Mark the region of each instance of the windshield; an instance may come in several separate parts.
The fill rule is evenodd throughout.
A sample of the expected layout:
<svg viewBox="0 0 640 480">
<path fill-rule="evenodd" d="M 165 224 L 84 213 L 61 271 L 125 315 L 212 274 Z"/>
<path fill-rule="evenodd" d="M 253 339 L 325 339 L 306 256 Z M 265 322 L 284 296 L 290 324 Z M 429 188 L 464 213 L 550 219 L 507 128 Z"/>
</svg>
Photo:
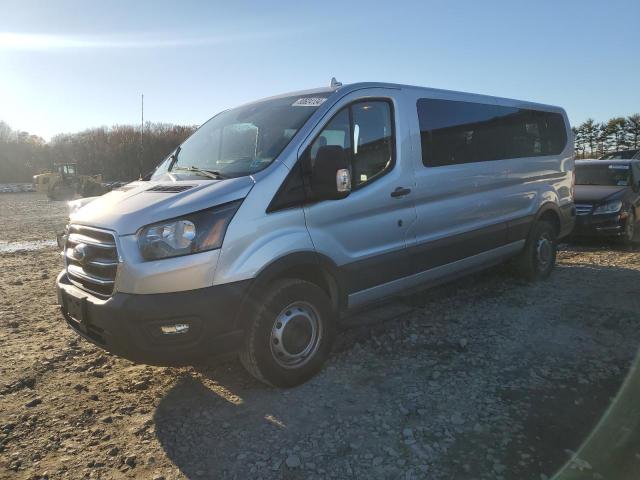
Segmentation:
<svg viewBox="0 0 640 480">
<path fill-rule="evenodd" d="M 276 158 L 301 127 L 331 93 L 293 96 L 258 102 L 222 112 L 204 124 L 158 167 L 151 178 L 156 180 L 168 171 L 206 177 L 206 172 L 213 172 L 217 177 L 225 178 L 249 175 L 265 168 Z"/>
<path fill-rule="evenodd" d="M 608 160 L 621 159 L 632 159 L 637 154 L 639 150 L 627 150 L 625 151 L 619 151 L 606 154 L 605 155 L 600 158 L 602 159 Z"/>
<path fill-rule="evenodd" d="M 576 185 L 592 185 L 615 186 L 630 186 L 630 166 L 623 164 L 605 164 L 601 165 L 576 165 Z"/>
</svg>

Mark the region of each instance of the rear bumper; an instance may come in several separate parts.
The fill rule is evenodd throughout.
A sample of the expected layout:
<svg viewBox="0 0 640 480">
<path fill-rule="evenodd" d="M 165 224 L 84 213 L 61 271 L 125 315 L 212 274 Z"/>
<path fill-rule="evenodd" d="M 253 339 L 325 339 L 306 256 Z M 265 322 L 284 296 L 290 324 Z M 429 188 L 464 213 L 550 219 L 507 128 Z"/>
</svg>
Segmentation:
<svg viewBox="0 0 640 480">
<path fill-rule="evenodd" d="M 243 334 L 237 314 L 251 280 L 174 293 L 141 295 L 121 293 L 116 293 L 108 299 L 99 299 L 71 284 L 63 270 L 57 279 L 57 294 L 63 317 L 71 328 L 85 339 L 110 352 L 136 362 L 155 365 L 172 366 L 197 363 L 205 358 L 238 350 L 242 346 Z M 184 333 L 165 334 L 160 328 L 177 325 L 188 325 L 188 330 Z"/>
<path fill-rule="evenodd" d="M 567 236 L 573 231 L 576 224 L 576 210 L 575 205 L 572 203 L 560 207 L 560 231 L 558 237 L 562 238 Z"/>
<path fill-rule="evenodd" d="M 572 237 L 618 237 L 624 234 L 626 225 L 626 218 L 622 218 L 619 213 L 607 215 L 584 215 L 578 216 L 575 227 L 572 233 Z"/>
</svg>

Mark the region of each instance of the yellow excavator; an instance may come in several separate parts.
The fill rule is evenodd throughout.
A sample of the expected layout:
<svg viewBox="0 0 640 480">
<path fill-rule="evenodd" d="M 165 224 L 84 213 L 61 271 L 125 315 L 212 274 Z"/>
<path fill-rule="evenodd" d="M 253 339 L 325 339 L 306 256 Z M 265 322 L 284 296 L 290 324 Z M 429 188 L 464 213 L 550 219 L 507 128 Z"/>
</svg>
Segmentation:
<svg viewBox="0 0 640 480">
<path fill-rule="evenodd" d="M 53 172 L 44 172 L 33 176 L 33 183 L 37 192 L 45 194 L 52 200 L 69 200 L 79 196 L 84 197 L 101 195 L 109 189 L 102 186 L 102 175 L 79 175 L 76 163 L 64 163 L 62 164 L 55 164 Z"/>
</svg>

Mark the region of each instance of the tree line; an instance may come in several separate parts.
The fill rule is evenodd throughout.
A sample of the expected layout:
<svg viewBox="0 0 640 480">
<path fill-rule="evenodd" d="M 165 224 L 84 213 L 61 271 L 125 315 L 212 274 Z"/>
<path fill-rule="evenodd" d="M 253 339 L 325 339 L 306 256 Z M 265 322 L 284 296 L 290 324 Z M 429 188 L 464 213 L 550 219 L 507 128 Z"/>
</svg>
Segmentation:
<svg viewBox="0 0 640 480">
<path fill-rule="evenodd" d="M 594 119 L 590 118 L 579 125 L 572 128 L 575 140 L 575 149 L 577 158 L 598 158 L 608 152 L 630 149 L 640 149 L 640 114 L 636 114 L 625 117 L 614 117 L 603 123 L 598 123 Z"/>
<path fill-rule="evenodd" d="M 92 128 L 77 133 L 56 135 L 48 142 L 38 136 L 25 132 L 13 130 L 4 122 L 0 121 L 0 183 L 31 182 L 32 175 L 53 169 L 59 163 L 76 163 L 80 174 L 102 174 L 104 181 L 130 181 L 150 171 L 198 127 L 192 125 L 188 126 L 147 122 L 142 137 L 140 127 L 128 125 Z M 616 117 L 600 124 L 591 118 L 573 128 L 577 158 L 599 157 L 608 152 L 627 149 L 640 149 L 640 113 L 625 117 Z"/>
<path fill-rule="evenodd" d="M 79 174 L 102 174 L 104 181 L 131 181 L 149 172 L 198 127 L 188 126 L 147 122 L 142 136 L 140 126 L 122 125 L 92 128 L 77 133 L 56 135 L 48 143 L 38 136 L 24 132 L 13 130 L 4 122 L 0 121 L 0 183 L 30 182 L 34 174 L 52 170 L 57 163 L 77 163 Z"/>
</svg>

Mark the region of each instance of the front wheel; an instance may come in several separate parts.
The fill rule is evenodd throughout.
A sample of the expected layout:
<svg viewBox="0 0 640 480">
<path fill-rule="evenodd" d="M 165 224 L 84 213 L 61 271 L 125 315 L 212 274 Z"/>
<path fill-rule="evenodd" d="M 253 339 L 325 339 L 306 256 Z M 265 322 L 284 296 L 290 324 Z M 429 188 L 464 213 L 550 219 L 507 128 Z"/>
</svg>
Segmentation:
<svg viewBox="0 0 640 480">
<path fill-rule="evenodd" d="M 303 383 L 319 371 L 329 354 L 334 334 L 334 310 L 330 299 L 322 289 L 313 283 L 296 279 L 284 279 L 273 284 L 263 295 L 248 322 L 245 343 L 240 354 L 240 359 L 245 368 L 257 379 L 277 387 L 290 387 Z"/>
<path fill-rule="evenodd" d="M 516 265 L 519 272 L 526 280 L 531 281 L 541 280 L 548 278 L 556 262 L 557 250 L 557 235 L 555 227 L 549 222 L 542 220 L 536 223 L 532 228 L 526 242 L 524 249 L 516 260 Z"/>
</svg>

